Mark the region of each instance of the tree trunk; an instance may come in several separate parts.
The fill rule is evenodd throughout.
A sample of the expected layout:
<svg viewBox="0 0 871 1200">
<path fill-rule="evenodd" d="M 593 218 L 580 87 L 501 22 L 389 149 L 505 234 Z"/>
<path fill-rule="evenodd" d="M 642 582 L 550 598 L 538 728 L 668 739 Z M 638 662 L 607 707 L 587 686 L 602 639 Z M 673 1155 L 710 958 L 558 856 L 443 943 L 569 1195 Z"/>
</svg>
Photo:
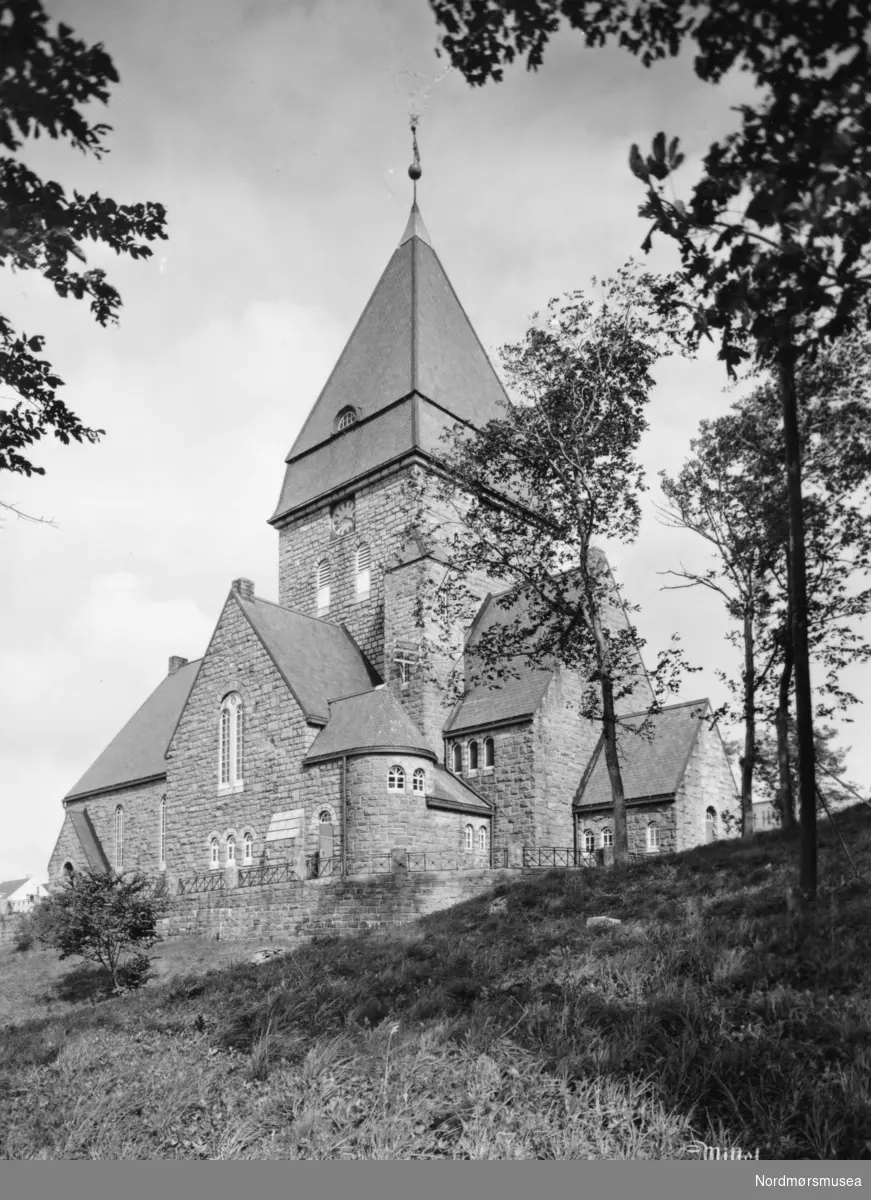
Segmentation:
<svg viewBox="0 0 871 1200">
<path fill-rule="evenodd" d="M 755 716 L 755 644 L 752 614 L 744 613 L 744 668 L 743 679 L 745 735 L 743 756 L 740 761 L 741 769 L 741 797 L 742 833 L 745 837 L 753 832 L 752 784 L 756 753 Z"/>
<path fill-rule="evenodd" d="M 613 693 L 613 683 L 607 668 L 607 645 L 602 625 L 594 604 L 589 604 L 588 608 L 597 651 L 597 663 L 600 675 L 603 714 L 602 719 L 605 760 L 610 782 L 613 804 L 614 842 L 614 859 L 616 864 L 626 864 L 629 860 L 628 837 L 624 791 L 618 756 L 616 738 L 617 726 Z"/>
<path fill-rule="evenodd" d="M 778 375 L 784 420 L 789 526 L 789 571 L 792 620 L 791 636 L 794 661 L 800 807 L 800 864 L 799 887 L 806 900 L 815 901 L 817 882 L 816 798 L 812 700 L 809 659 L 806 563 L 801 478 L 801 455 L 794 370 L 795 352 L 787 331 L 779 347 L 777 358 Z"/>
<path fill-rule="evenodd" d="M 775 718 L 777 743 L 778 779 L 777 806 L 783 828 L 790 831 L 794 830 L 796 826 L 788 733 L 789 733 L 789 703 L 792 679 L 793 659 L 790 628 L 788 626 L 784 643 L 784 659 L 779 680 L 778 703 Z"/>
</svg>

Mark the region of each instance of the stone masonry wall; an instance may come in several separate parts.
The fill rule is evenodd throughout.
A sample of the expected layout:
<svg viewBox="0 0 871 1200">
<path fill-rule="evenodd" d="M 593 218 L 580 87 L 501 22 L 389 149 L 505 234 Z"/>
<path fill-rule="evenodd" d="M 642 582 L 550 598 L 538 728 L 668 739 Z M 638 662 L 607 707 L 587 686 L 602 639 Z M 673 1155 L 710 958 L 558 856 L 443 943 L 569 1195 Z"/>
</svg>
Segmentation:
<svg viewBox="0 0 871 1200">
<path fill-rule="evenodd" d="M 448 746 L 448 763 L 452 763 L 452 747 L 459 741 L 463 757 L 461 775 L 497 805 L 492 834 L 494 846 L 499 853 L 513 843 L 531 844 L 536 840 L 534 802 L 535 784 L 534 763 L 535 727 L 531 720 L 450 739 Z M 489 736 L 494 739 L 494 767 L 491 771 L 483 767 L 484 739 Z M 480 768 L 477 773 L 469 770 L 469 745 L 472 740 L 478 740 Z"/>
<path fill-rule="evenodd" d="M 168 752 L 167 873 L 172 878 L 210 869 L 209 847 L 212 836 L 219 839 L 221 867 L 226 865 L 227 837 L 235 836 L 239 863 L 245 833 L 253 835 L 253 859 L 258 863 L 265 852 L 271 862 L 289 856 L 291 842 L 264 842 L 273 813 L 305 808 L 305 852 L 317 851 L 317 805 L 325 800 L 337 805 L 339 797 L 337 770 L 306 773 L 300 762 L 318 731 L 306 724 L 300 709 L 233 597 L 226 604 Z M 240 790 L 225 792 L 218 787 L 218 743 L 220 704 L 228 692 L 239 692 L 243 701 L 243 783 Z"/>
<path fill-rule="evenodd" d="M 647 840 L 647 827 L 652 822 L 656 822 L 659 832 L 659 853 L 672 852 L 680 848 L 677 843 L 676 807 L 674 801 L 668 799 L 627 806 L 627 828 L 629 852 L 640 855 L 648 853 Z M 613 829 L 613 818 L 610 811 L 586 813 L 582 810 L 577 813 L 577 846 L 580 852 L 584 850 L 584 832 L 591 829 L 595 834 L 597 850 L 602 845 L 601 832 L 606 828 Z"/>
<path fill-rule="evenodd" d="M 396 848 L 420 851 L 462 853 L 465 826 L 471 824 L 476 832 L 481 825 L 488 826 L 488 847 L 490 818 L 428 808 L 425 794 L 412 792 L 413 771 L 421 767 L 426 772 L 425 787 L 432 791 L 432 764 L 428 759 L 405 755 L 371 755 L 348 759 L 348 831 L 349 851 L 354 858 L 370 859 Z M 401 765 L 405 772 L 405 791 L 388 791 L 388 772 L 393 765 Z M 482 856 L 488 862 L 489 854 Z"/>
<path fill-rule="evenodd" d="M 355 493 L 355 530 L 340 537 L 332 529 L 329 506 L 287 522 L 279 532 L 279 602 L 283 605 L 337 624 L 344 623 L 376 669 L 384 674 L 384 568 L 400 552 L 409 508 L 403 497 L 407 471 L 396 475 L 363 486 Z M 371 551 L 370 588 L 367 599 L 358 600 L 356 594 L 356 549 L 361 542 L 367 542 Z M 316 565 L 325 557 L 331 565 L 330 605 L 328 612 L 318 613 L 316 601 Z"/>
<path fill-rule="evenodd" d="M 117 789 L 107 793 L 69 802 L 66 807 L 69 812 L 86 810 L 110 866 L 115 867 L 115 812 L 119 804 L 123 810 L 123 869 L 138 870 L 148 874 L 157 874 L 159 862 L 160 809 L 162 799 L 167 793 L 166 781 L 162 779 L 149 783 Z M 89 866 L 70 822 L 65 821 L 49 862 L 48 872 L 51 882 L 61 878 L 64 863 L 69 860 L 77 871 Z"/>
<path fill-rule="evenodd" d="M 600 729 L 597 723 L 581 717 L 582 685 L 576 671 L 557 671 L 535 717 L 536 790 L 535 803 L 536 842 L 540 845 L 573 847 L 573 823 L 572 808 L 583 773 L 597 745 Z"/>
<path fill-rule="evenodd" d="M 702 719 L 697 740 L 676 798 L 677 847 L 680 851 L 706 842 L 706 811 L 709 806 L 713 807 L 717 816 L 716 827 L 718 838 L 741 836 L 740 799 L 718 730 Z"/>
<path fill-rule="evenodd" d="M 417 873 L 408 872 L 343 879 L 285 883 L 261 888 L 234 889 L 226 893 L 210 893 L 174 898 L 164 927 L 167 937 L 204 936 L 227 938 L 257 937 L 266 940 L 276 937 L 300 942 L 319 934 L 344 933 L 397 926 L 481 895 L 501 882 L 517 878 L 519 871 L 472 870 Z"/>
</svg>

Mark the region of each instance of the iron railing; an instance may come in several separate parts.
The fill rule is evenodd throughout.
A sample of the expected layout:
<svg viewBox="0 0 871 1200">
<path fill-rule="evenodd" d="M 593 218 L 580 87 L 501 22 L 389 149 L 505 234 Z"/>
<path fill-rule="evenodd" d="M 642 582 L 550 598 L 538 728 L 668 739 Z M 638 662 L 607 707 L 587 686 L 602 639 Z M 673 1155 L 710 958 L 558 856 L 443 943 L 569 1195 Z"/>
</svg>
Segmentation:
<svg viewBox="0 0 871 1200">
<path fill-rule="evenodd" d="M 542 867 L 547 868 L 562 868 L 595 866 L 597 861 L 596 852 L 583 851 L 571 847 L 533 846 L 523 845 L 522 866 L 526 868 Z"/>
<path fill-rule="evenodd" d="M 224 892 L 226 888 L 226 876 L 224 871 L 218 870 L 205 873 L 197 874 L 178 880 L 178 895 L 216 892 Z"/>
<path fill-rule="evenodd" d="M 239 869 L 237 876 L 237 886 L 241 888 L 263 886 L 271 884 L 302 880 L 293 863 L 287 862 L 270 864 L 261 864 L 255 867 Z"/>
</svg>

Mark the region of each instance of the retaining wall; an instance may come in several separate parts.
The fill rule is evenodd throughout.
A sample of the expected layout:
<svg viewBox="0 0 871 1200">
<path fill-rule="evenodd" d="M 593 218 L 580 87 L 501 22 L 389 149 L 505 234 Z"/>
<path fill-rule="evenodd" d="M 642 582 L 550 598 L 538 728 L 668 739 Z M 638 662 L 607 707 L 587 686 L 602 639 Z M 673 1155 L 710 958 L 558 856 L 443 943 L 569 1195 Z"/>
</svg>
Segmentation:
<svg viewBox="0 0 871 1200">
<path fill-rule="evenodd" d="M 483 894 L 499 883 L 531 872 L 508 869 L 463 871 L 409 872 L 326 880 L 292 881 L 255 888 L 234 888 L 224 893 L 214 892 L 173 897 L 169 912 L 162 922 L 164 935 L 168 937 L 272 938 L 302 942 L 318 934 L 355 932 L 395 927 Z"/>
</svg>

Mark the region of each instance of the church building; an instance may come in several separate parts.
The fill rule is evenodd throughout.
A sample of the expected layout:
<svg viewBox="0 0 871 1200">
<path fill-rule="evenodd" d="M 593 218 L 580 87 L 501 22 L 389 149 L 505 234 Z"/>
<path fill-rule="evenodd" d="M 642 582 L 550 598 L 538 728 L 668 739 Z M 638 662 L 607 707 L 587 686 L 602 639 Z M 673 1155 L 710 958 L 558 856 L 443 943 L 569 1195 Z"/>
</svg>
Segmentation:
<svg viewBox="0 0 871 1200">
<path fill-rule="evenodd" d="M 373 865 L 399 850 L 472 866 L 503 865 L 523 847 L 534 854 L 557 848 L 589 853 L 613 845 L 610 792 L 598 724 L 580 719 L 575 704 L 582 683 L 568 671 L 521 668 L 500 687 L 471 686 L 452 704 L 434 672 L 419 670 L 421 597 L 445 566 L 425 538 L 407 540 L 407 484 L 411 473 L 426 478 L 443 431 L 459 421 L 476 427 L 501 414 L 503 388 L 435 252 L 415 201 L 401 239 L 287 458 L 283 484 L 270 522 L 278 537 L 279 603 L 260 599 L 251 580 L 235 578 L 201 659 L 170 658 L 166 676 L 64 798 L 64 820 L 48 869 L 52 881 L 80 868 L 138 870 L 168 882 L 277 863 L 294 863 L 311 874 Z M 642 854 L 679 850 L 734 832 L 739 803 L 719 732 L 705 720 L 710 704 L 703 700 L 669 707 L 655 717 L 652 741 L 626 733 L 620 739 L 631 851 Z M 482 580 L 479 611 L 446 650 L 473 659 L 476 635 L 505 616 L 498 581 Z M 641 663 L 632 708 L 645 709 L 651 692 Z"/>
</svg>

